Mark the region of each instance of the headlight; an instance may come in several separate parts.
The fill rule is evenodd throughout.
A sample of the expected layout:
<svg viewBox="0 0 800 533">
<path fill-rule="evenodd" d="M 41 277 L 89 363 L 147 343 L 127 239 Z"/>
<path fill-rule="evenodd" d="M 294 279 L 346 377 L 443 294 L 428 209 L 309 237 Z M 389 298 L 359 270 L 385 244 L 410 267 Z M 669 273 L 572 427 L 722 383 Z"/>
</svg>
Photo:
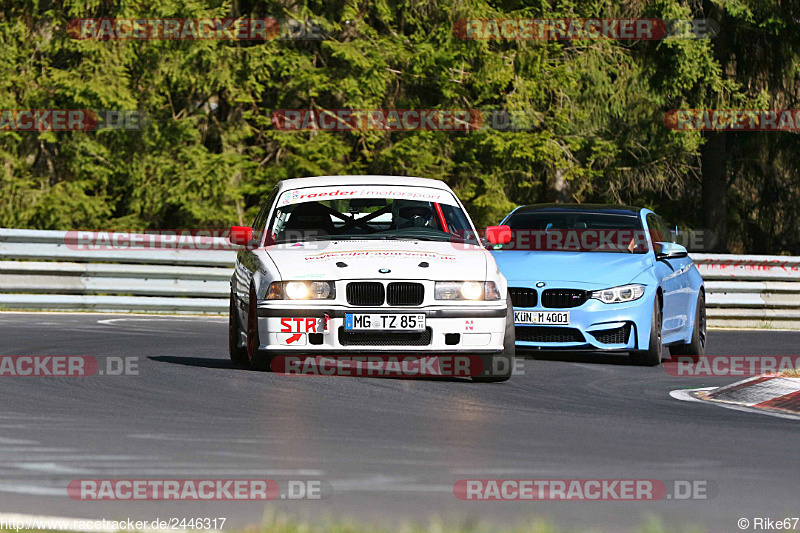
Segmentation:
<svg viewBox="0 0 800 533">
<path fill-rule="evenodd" d="M 276 300 L 289 299 L 293 300 L 316 299 L 331 299 L 335 297 L 334 282 L 324 281 L 288 281 L 286 282 L 274 282 L 270 284 L 269 290 L 267 296 L 267 300 Z"/>
<path fill-rule="evenodd" d="M 464 299 L 469 300 L 478 300 L 482 295 L 483 291 L 483 287 L 481 283 L 475 282 L 464 282 L 460 288 L 460 292 Z"/>
<path fill-rule="evenodd" d="M 435 287 L 435 299 L 440 300 L 496 300 L 500 299 L 500 294 L 495 282 L 459 281 L 447 281 L 443 282 L 436 282 Z"/>
<path fill-rule="evenodd" d="M 306 299 L 309 295 L 309 288 L 306 283 L 298 281 L 292 281 L 286 283 L 284 289 L 287 298 L 292 299 Z"/>
<path fill-rule="evenodd" d="M 620 303 L 633 301 L 643 297 L 645 290 L 645 286 L 636 284 L 632 284 L 591 292 L 591 299 L 597 299 L 605 303 Z"/>
</svg>

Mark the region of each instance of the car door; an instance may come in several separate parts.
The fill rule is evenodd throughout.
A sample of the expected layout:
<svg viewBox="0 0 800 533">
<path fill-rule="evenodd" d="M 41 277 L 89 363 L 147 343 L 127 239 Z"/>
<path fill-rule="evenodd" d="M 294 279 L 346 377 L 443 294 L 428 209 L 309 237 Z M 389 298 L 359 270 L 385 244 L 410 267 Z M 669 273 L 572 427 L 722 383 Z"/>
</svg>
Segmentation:
<svg viewBox="0 0 800 533">
<path fill-rule="evenodd" d="M 692 290 L 689 276 L 689 272 L 693 263 L 690 257 L 670 259 L 670 263 L 675 267 L 677 272 L 678 290 L 676 301 L 678 307 L 676 316 L 678 324 L 676 329 L 682 329 L 691 325 L 689 320 L 690 312 L 694 304 L 695 294 Z M 662 234 L 668 237 L 668 242 L 677 243 L 677 237 L 669 228 L 669 227 L 660 216 L 656 216 L 657 221 L 661 230 Z"/>
<path fill-rule="evenodd" d="M 656 276 L 660 281 L 663 293 L 662 326 L 662 334 L 666 335 L 678 331 L 685 325 L 685 313 L 682 309 L 681 278 L 682 274 L 680 260 L 672 259 L 656 259 L 654 267 Z M 654 249 L 652 253 L 656 253 L 656 242 L 670 242 L 671 237 L 667 229 L 653 212 L 647 214 L 646 219 L 647 229 L 654 245 Z"/>
</svg>

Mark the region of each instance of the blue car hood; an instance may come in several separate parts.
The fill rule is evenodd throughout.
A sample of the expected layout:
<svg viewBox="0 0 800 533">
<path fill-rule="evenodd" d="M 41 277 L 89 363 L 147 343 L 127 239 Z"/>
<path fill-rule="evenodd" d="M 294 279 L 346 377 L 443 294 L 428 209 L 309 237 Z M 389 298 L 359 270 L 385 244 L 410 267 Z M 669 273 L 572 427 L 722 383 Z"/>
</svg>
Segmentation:
<svg viewBox="0 0 800 533">
<path fill-rule="evenodd" d="M 603 288 L 626 284 L 654 264 L 655 259 L 651 253 L 639 254 L 592 252 L 519 251 L 509 250 L 499 250 L 492 252 L 500 270 L 510 282 L 518 282 L 559 281 L 578 282 Z"/>
</svg>

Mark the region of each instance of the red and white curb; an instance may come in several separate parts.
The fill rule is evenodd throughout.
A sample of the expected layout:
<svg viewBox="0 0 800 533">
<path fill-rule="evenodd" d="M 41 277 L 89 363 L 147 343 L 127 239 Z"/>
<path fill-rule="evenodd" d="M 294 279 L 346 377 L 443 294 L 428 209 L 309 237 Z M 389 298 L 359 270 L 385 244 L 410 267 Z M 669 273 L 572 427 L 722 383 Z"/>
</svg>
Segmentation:
<svg viewBox="0 0 800 533">
<path fill-rule="evenodd" d="M 684 389 L 672 391 L 669 396 L 679 400 L 712 403 L 725 407 L 742 411 L 753 412 L 784 418 L 800 420 L 800 378 L 788 377 L 782 377 L 775 375 L 764 375 L 751 378 L 723 387 L 714 387 L 695 389 Z"/>
</svg>

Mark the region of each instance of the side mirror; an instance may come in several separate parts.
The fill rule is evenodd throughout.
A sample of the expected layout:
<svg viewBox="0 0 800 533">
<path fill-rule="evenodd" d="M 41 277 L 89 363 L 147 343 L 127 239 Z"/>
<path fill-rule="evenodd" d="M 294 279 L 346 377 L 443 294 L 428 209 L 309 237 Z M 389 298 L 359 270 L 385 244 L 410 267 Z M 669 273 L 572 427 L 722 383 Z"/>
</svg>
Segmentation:
<svg viewBox="0 0 800 533">
<path fill-rule="evenodd" d="M 253 236 L 253 231 L 252 227 L 244 226 L 233 226 L 230 231 L 229 238 L 230 242 L 235 245 L 245 246 L 249 245 L 252 240 Z"/>
<path fill-rule="evenodd" d="M 486 238 L 492 245 L 507 244 L 511 241 L 511 228 L 507 225 L 501 225 L 497 226 L 488 226 L 485 233 Z"/>
<path fill-rule="evenodd" d="M 655 245 L 656 256 L 658 260 L 665 259 L 676 259 L 688 257 L 688 250 L 683 246 L 675 243 L 667 242 L 656 242 Z"/>
</svg>

